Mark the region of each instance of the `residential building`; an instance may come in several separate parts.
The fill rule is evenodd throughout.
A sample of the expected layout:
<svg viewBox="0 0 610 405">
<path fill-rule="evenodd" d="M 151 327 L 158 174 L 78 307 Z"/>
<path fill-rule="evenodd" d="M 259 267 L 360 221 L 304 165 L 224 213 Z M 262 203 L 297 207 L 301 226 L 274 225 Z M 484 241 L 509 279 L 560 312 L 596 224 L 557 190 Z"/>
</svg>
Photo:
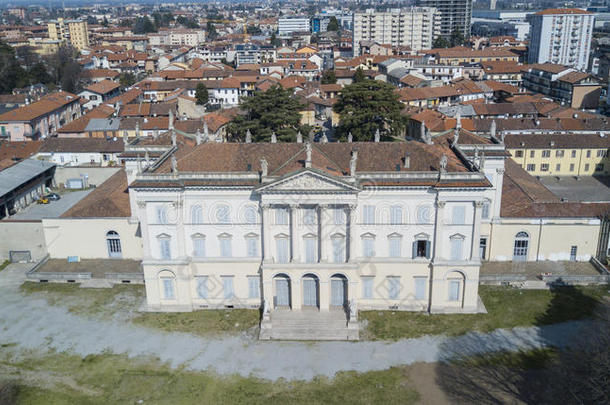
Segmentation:
<svg viewBox="0 0 610 405">
<path fill-rule="evenodd" d="M 282 36 L 290 35 L 290 34 L 298 32 L 310 32 L 310 19 L 307 17 L 284 17 L 278 19 L 278 27 L 279 35 Z"/>
<path fill-rule="evenodd" d="M 567 133 L 563 134 L 539 133 L 540 134 L 505 135 L 506 150 L 511 154 L 513 160 L 531 175 L 536 176 L 610 176 L 610 137 L 605 134 L 581 134 Z"/>
<path fill-rule="evenodd" d="M 54 164 L 33 159 L 25 159 L 0 171 L 0 219 L 10 216 L 20 211 L 29 205 L 36 202 L 40 196 L 46 192 L 48 187 L 52 186 L 56 166 Z"/>
<path fill-rule="evenodd" d="M 601 94 L 601 84 L 591 75 L 567 66 L 548 63 L 542 64 L 535 64 L 524 66 L 523 79 L 523 87 L 529 90 L 546 95 L 561 103 L 577 109 L 596 109 L 599 103 L 599 99 Z"/>
<path fill-rule="evenodd" d="M 435 8 L 440 14 L 440 35 L 446 39 L 450 39 L 451 35 L 455 32 L 459 32 L 466 38 L 470 36 L 470 31 L 472 15 L 472 0 L 418 0 L 417 5 Z"/>
<path fill-rule="evenodd" d="M 80 20 L 64 20 L 61 16 L 60 18 L 48 22 L 48 33 L 49 39 L 67 43 L 71 45 L 78 50 L 81 50 L 89 47 L 89 34 L 87 22 Z"/>
<path fill-rule="evenodd" d="M 56 138 L 55 137 L 44 140 L 36 156 L 40 160 L 51 162 L 59 166 L 113 166 L 119 164 L 119 156 L 124 150 L 124 139 L 112 138 Z"/>
<path fill-rule="evenodd" d="M 547 9 L 528 16 L 531 26 L 528 63 L 545 63 L 562 64 L 583 71 L 587 71 L 595 17 L 593 13 L 579 9 Z"/>
<path fill-rule="evenodd" d="M 83 91 L 79 93 L 79 96 L 88 101 L 84 104 L 84 108 L 91 110 L 96 107 L 112 98 L 117 97 L 120 93 L 120 84 L 110 80 L 102 80 L 85 87 Z"/>
<path fill-rule="evenodd" d="M 412 8 L 395 9 L 385 12 L 378 12 L 373 9 L 368 9 L 364 12 L 353 13 L 353 48 L 354 56 L 358 56 L 360 52 L 360 41 L 372 41 L 393 46 L 409 46 L 412 50 L 431 49 L 434 40 L 439 34 L 439 21 L 440 15 L 436 9 L 427 7 L 410 7 Z"/>
<path fill-rule="evenodd" d="M 22 107 L 12 110 L 0 115 L 0 137 L 7 138 L 12 141 L 30 141 L 48 137 L 56 134 L 58 129 L 67 124 L 80 117 L 81 113 L 80 96 L 61 91 L 43 97 L 38 101 Z"/>
</svg>

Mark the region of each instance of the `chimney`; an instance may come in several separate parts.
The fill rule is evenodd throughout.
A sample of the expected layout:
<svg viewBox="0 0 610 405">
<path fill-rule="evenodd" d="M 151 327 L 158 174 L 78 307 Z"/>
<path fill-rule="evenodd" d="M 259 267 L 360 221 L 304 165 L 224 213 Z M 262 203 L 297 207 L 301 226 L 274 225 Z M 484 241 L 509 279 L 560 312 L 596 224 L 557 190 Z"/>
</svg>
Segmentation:
<svg viewBox="0 0 610 405">
<path fill-rule="evenodd" d="M 405 153 L 404 162 L 404 168 L 408 169 L 409 167 L 410 169 L 410 156 L 409 152 L 407 152 Z"/>
<path fill-rule="evenodd" d="M 248 129 L 246 133 L 246 135 L 245 142 L 247 143 L 251 143 L 252 141 L 252 136 L 250 130 Z"/>
<path fill-rule="evenodd" d="M 306 154 L 305 167 L 307 168 L 311 168 L 312 164 L 312 147 L 310 142 L 308 142 L 305 144 L 306 148 Z"/>
<path fill-rule="evenodd" d="M 348 142 L 351 143 L 353 142 L 353 137 L 351 132 L 349 132 L 348 135 Z"/>
<path fill-rule="evenodd" d="M 175 130 L 172 130 L 171 136 L 172 146 L 177 146 L 177 136 Z"/>
<path fill-rule="evenodd" d="M 377 143 L 381 142 L 380 141 L 380 132 L 378 128 L 375 133 L 374 140 Z"/>
<path fill-rule="evenodd" d="M 196 144 L 199 145 L 202 143 L 202 139 L 200 130 L 198 129 L 197 128 L 196 135 Z"/>
<path fill-rule="evenodd" d="M 174 128 L 174 118 L 173 111 L 170 107 L 169 114 L 169 121 L 168 128 L 169 130 L 173 130 Z"/>
<path fill-rule="evenodd" d="M 297 134 L 297 143 L 303 143 L 303 138 L 301 133 L 300 130 Z"/>
<path fill-rule="evenodd" d="M 275 133 L 276 132 L 272 132 L 271 139 L 271 143 L 277 143 L 277 137 Z"/>
<path fill-rule="evenodd" d="M 320 137 L 320 142 L 323 143 L 328 143 L 328 139 L 326 135 L 327 134 L 323 134 L 321 138 Z"/>
<path fill-rule="evenodd" d="M 355 176 L 356 171 L 358 154 L 358 150 L 356 148 L 352 150 L 352 155 L 350 161 L 350 176 Z"/>
<path fill-rule="evenodd" d="M 207 123 L 208 122 L 204 120 L 203 128 L 204 132 L 204 140 L 207 141 L 209 140 L 209 131 Z"/>
<path fill-rule="evenodd" d="M 266 157 L 262 157 L 260 160 L 261 168 L 261 175 L 262 177 L 266 177 L 268 174 L 268 164 L 266 159 L 264 158 Z"/>
</svg>

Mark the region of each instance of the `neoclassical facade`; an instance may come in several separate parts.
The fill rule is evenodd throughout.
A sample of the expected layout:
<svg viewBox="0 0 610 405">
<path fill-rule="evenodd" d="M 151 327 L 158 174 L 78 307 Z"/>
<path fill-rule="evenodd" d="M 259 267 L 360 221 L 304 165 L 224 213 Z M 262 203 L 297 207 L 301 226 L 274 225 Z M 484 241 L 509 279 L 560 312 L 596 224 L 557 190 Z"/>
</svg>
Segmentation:
<svg viewBox="0 0 610 405">
<path fill-rule="evenodd" d="M 278 310 L 345 311 L 355 313 L 359 309 L 382 309 L 440 312 L 476 312 L 478 308 L 478 280 L 480 264 L 481 226 L 499 214 L 505 153 L 502 145 L 466 145 L 461 149 L 449 142 L 429 143 L 409 141 L 394 143 L 204 143 L 194 146 L 177 143 L 152 165 L 138 172 L 129 188 L 132 222 L 139 223 L 143 246 L 143 262 L 148 306 L 152 310 L 186 311 L 209 308 L 262 308 L 265 315 Z M 486 149 L 488 157 L 483 159 L 478 152 Z"/>
</svg>

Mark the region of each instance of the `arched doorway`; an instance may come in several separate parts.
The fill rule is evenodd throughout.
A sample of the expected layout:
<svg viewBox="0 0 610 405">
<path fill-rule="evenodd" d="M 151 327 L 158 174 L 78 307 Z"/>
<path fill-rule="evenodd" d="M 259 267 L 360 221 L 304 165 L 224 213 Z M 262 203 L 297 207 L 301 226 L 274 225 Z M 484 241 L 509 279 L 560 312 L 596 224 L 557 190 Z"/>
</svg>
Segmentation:
<svg viewBox="0 0 610 405">
<path fill-rule="evenodd" d="M 315 309 L 319 308 L 319 281 L 318 277 L 312 274 L 307 274 L 302 277 L 303 293 L 303 309 Z"/>
<path fill-rule="evenodd" d="M 529 244 L 529 237 L 528 233 L 521 231 L 516 234 L 514 242 L 513 257 L 513 261 L 527 261 L 528 256 Z"/>
<path fill-rule="evenodd" d="M 110 258 L 121 258 L 122 254 L 121 243 L 119 234 L 115 231 L 112 230 L 106 233 L 106 238 L 108 254 Z"/>
<path fill-rule="evenodd" d="M 331 277 L 331 289 L 330 306 L 333 308 L 340 309 L 338 308 L 345 309 L 347 306 L 348 302 L 348 286 L 347 279 L 344 275 L 336 274 Z"/>
<path fill-rule="evenodd" d="M 291 309 L 291 285 L 289 276 L 285 274 L 279 274 L 274 277 L 275 294 L 274 297 L 274 307 L 277 309 Z"/>
</svg>

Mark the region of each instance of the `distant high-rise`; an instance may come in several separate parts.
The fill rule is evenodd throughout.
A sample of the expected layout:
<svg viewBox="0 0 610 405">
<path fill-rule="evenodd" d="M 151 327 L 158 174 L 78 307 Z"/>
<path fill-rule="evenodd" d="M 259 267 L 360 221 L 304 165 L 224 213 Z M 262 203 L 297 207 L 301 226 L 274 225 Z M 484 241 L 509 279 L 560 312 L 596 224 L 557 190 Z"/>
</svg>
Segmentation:
<svg viewBox="0 0 610 405">
<path fill-rule="evenodd" d="M 594 13 L 579 9 L 547 9 L 527 16 L 531 24 L 528 63 L 543 63 L 547 62 L 569 66 L 581 70 L 587 70 L 594 23 Z"/>
<path fill-rule="evenodd" d="M 62 17 L 48 22 L 48 35 L 50 39 L 70 44 L 75 48 L 79 50 L 89 47 L 89 38 L 87 22 L 82 20 L 64 20 Z"/>
<path fill-rule="evenodd" d="M 446 39 L 450 38 L 453 32 L 457 31 L 461 32 L 464 37 L 470 37 L 470 30 L 472 14 L 472 0 L 419 0 L 418 4 L 422 6 L 433 7 L 439 11 L 441 16 L 440 27 L 440 35 Z"/>
<path fill-rule="evenodd" d="M 370 41 L 395 46 L 408 46 L 413 50 L 430 49 L 434 40 L 439 34 L 438 30 L 439 24 L 439 14 L 436 9 L 425 7 L 413 7 L 401 9 L 393 9 L 386 12 L 378 12 L 373 9 L 369 9 L 364 12 L 354 13 L 353 18 L 353 51 L 355 56 L 359 55 L 360 41 Z"/>
</svg>

